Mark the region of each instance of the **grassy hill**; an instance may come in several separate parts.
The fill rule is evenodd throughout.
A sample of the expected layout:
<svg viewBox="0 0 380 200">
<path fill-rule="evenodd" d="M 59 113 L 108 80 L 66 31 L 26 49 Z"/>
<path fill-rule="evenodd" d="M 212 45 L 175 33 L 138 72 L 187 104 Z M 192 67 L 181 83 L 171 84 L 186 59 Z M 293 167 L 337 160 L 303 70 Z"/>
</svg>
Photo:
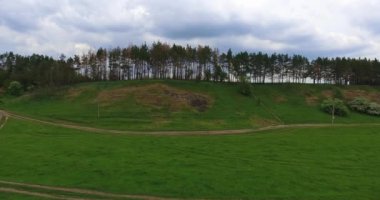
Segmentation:
<svg viewBox="0 0 380 200">
<path fill-rule="evenodd" d="M 319 109 L 320 101 L 335 96 L 347 101 L 358 96 L 364 96 L 375 101 L 380 101 L 380 90 L 374 87 L 364 86 L 351 86 L 347 87 L 330 85 L 307 85 L 291 84 L 253 85 L 253 97 L 246 97 L 237 93 L 237 84 L 184 81 L 150 81 L 131 81 L 87 83 L 64 88 L 42 89 L 26 94 L 18 98 L 4 98 L 4 104 L 0 106 L 7 110 L 48 120 L 55 120 L 97 127 L 125 130 L 210 130 L 256 128 L 265 126 L 283 124 L 330 123 L 331 117 Z M 369 123 L 380 122 L 380 118 L 360 114 L 353 112 L 349 116 L 337 118 L 336 123 Z"/>
<path fill-rule="evenodd" d="M 11 111 L 49 120 L 57 120 L 90 126 L 126 130 L 207 130 L 256 128 L 270 125 L 285 124 L 323 123 L 330 123 L 331 117 L 319 109 L 320 101 L 335 96 L 347 101 L 357 96 L 363 96 L 375 100 L 380 100 L 380 92 L 378 88 L 366 86 L 342 87 L 331 85 L 300 85 L 296 84 L 270 85 L 253 85 L 253 97 L 246 97 L 237 93 L 237 84 L 220 83 L 177 81 L 134 81 L 87 83 L 59 89 L 43 89 L 28 93 L 18 98 L 4 97 L 2 108 Z M 336 123 L 363 123 L 380 122 L 380 118 L 368 116 L 353 112 L 347 117 L 338 117 Z"/>
</svg>

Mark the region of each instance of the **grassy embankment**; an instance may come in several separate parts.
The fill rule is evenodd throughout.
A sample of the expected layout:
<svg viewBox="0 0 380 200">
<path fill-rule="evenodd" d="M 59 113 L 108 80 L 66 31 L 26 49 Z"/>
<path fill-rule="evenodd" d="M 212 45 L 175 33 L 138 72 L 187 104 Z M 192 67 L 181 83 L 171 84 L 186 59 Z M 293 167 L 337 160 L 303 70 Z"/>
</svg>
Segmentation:
<svg viewBox="0 0 380 200">
<path fill-rule="evenodd" d="M 1 107 L 8 110 L 47 120 L 56 120 L 89 126 L 125 130 L 140 130 L 144 131 L 163 130 L 213 130 L 254 128 L 272 125 L 285 124 L 330 123 L 331 117 L 320 111 L 319 106 L 321 101 L 327 98 L 335 96 L 348 101 L 355 96 L 363 96 L 380 101 L 380 93 L 377 88 L 362 86 L 341 87 L 330 85 L 298 85 L 294 84 L 274 85 L 253 85 L 253 97 L 246 97 L 237 93 L 237 84 L 181 81 L 125 81 L 123 82 L 109 82 L 80 84 L 72 87 L 60 89 L 40 90 L 30 93 L 18 98 L 4 98 L 4 103 Z M 337 118 L 335 123 L 380 123 L 380 118 L 363 115 L 352 112 L 348 117 Z"/>
</svg>

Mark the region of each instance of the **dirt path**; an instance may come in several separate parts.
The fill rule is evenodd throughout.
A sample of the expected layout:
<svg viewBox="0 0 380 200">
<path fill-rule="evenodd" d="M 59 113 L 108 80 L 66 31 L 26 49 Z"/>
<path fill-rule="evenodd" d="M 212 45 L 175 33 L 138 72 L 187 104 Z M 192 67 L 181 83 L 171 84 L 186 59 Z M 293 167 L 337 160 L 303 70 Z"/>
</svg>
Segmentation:
<svg viewBox="0 0 380 200">
<path fill-rule="evenodd" d="M 2 122 L 0 125 L 0 130 L 4 127 L 8 120 L 8 115 L 5 113 L 1 111 L 0 112 L 0 122 Z"/>
<path fill-rule="evenodd" d="M 51 193 L 56 192 L 62 192 L 74 194 L 79 195 L 89 195 L 94 196 L 101 199 L 107 198 L 108 199 L 127 199 L 150 200 L 176 200 L 178 199 L 152 196 L 144 195 L 135 195 L 119 194 L 109 193 L 91 190 L 82 189 L 50 186 L 23 183 L 4 181 L 0 181 L 0 183 L 8 186 L 4 187 L 0 187 L 0 192 L 14 193 L 27 195 L 32 196 L 48 198 L 52 199 L 73 200 L 79 200 L 94 199 L 92 198 L 85 198 L 71 197 L 63 195 L 56 195 Z M 41 190 L 37 192 L 29 191 L 29 189 L 36 189 Z M 14 187 L 23 187 L 26 189 L 19 189 Z M 42 190 L 49 193 L 41 192 Z"/>
<path fill-rule="evenodd" d="M 211 135 L 234 134 L 239 134 L 252 132 L 254 129 L 227 130 L 207 131 L 154 131 L 150 132 L 138 131 L 126 131 L 107 129 L 89 127 L 77 125 L 70 124 L 66 124 L 61 122 L 46 121 L 32 118 L 5 111 L 0 111 L 1 114 L 12 118 L 17 119 L 34 122 L 44 124 L 56 126 L 73 129 L 86 131 L 99 133 L 118 134 L 127 134 L 132 135 L 130 134 L 141 135 Z"/>
<path fill-rule="evenodd" d="M 221 130 L 199 131 L 154 131 L 150 132 L 138 131 L 127 131 L 107 129 L 97 128 L 78 125 L 68 124 L 62 122 L 46 121 L 24 116 L 9 112 L 0 110 L 1 115 L 6 116 L 6 119 L 11 118 L 17 119 L 39 123 L 44 124 L 66 128 L 91 132 L 107 134 L 128 135 L 164 135 L 173 136 L 196 135 L 229 135 L 251 133 L 255 133 L 270 130 L 284 129 L 295 128 L 312 128 L 335 127 L 353 127 L 376 126 L 380 126 L 380 123 L 344 124 L 308 124 L 298 124 L 280 125 L 270 126 L 254 129 L 248 129 L 226 130 Z M 4 122 L 2 126 L 4 126 Z"/>
</svg>

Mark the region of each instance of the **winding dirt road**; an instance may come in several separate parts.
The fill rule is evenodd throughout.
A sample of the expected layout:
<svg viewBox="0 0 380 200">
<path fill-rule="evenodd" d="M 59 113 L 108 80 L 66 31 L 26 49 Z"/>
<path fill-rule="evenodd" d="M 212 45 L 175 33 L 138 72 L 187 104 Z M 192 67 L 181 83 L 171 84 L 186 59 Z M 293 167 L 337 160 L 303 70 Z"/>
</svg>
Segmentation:
<svg viewBox="0 0 380 200">
<path fill-rule="evenodd" d="M 151 135 L 174 136 L 197 135 L 230 135 L 251 133 L 255 133 L 270 130 L 284 129 L 293 128 L 312 128 L 335 127 L 353 127 L 376 126 L 380 126 L 380 123 L 369 123 L 343 124 L 298 124 L 278 125 L 270 126 L 254 129 L 248 129 L 226 130 L 220 130 L 198 131 L 144 131 L 128 131 L 107 129 L 97 128 L 78 125 L 69 124 L 62 122 L 47 121 L 24 116 L 10 112 L 2 110 L 0 110 L 0 115 L 6 118 L 4 124 L 0 125 L 0 129 L 7 123 L 8 117 L 11 118 L 33 122 L 60 127 L 72 129 L 105 134 L 126 135 Z"/>
</svg>

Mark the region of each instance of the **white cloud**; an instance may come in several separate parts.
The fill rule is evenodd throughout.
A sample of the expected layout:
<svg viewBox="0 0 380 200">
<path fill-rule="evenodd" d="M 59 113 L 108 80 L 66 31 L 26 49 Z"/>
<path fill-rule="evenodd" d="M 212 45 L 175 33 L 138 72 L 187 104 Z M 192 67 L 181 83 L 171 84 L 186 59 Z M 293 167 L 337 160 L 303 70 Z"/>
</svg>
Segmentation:
<svg viewBox="0 0 380 200">
<path fill-rule="evenodd" d="M 75 54 L 78 55 L 82 55 L 90 51 L 91 50 L 95 49 L 88 44 L 82 43 L 76 43 L 78 44 L 74 44 Z"/>
<path fill-rule="evenodd" d="M 159 39 L 167 42 L 183 44 L 199 44 L 209 45 L 223 49 L 230 47 L 236 50 L 258 50 L 274 52 L 302 53 L 312 57 L 317 55 L 326 56 L 359 56 L 380 57 L 379 45 L 380 41 L 379 12 L 380 2 L 375 0 L 313 0 L 309 1 L 297 0 L 208 0 L 180 0 L 176 1 L 162 0 L 68 0 L 58 1 L 36 0 L 22 0 L 18 1 L 3 1 L 0 10 L 0 51 L 16 51 L 23 54 L 40 53 L 56 56 L 62 53 L 70 55 L 93 48 L 106 47 L 126 46 L 132 43 L 137 44 L 144 42 L 151 42 Z"/>
</svg>

